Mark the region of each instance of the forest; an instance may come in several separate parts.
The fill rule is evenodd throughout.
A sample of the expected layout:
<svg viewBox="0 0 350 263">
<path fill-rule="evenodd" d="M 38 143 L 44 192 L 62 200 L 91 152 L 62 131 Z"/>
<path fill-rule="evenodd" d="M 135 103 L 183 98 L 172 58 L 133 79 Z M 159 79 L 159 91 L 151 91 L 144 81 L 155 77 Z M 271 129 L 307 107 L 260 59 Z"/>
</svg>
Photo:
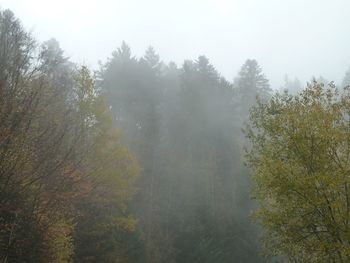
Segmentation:
<svg viewBox="0 0 350 263">
<path fill-rule="evenodd" d="M 179 65 L 173 62 L 164 63 L 152 45 L 138 58 L 126 42 L 122 42 L 96 70 L 82 63 L 73 62 L 54 38 L 40 43 L 11 10 L 0 8 L 0 263 L 216 263 L 295 262 L 350 262 L 350 67 L 340 84 L 319 77 L 303 83 L 297 79 L 286 78 L 282 88 L 273 88 L 258 61 L 248 57 L 233 80 L 226 79 L 204 54 Z"/>
</svg>

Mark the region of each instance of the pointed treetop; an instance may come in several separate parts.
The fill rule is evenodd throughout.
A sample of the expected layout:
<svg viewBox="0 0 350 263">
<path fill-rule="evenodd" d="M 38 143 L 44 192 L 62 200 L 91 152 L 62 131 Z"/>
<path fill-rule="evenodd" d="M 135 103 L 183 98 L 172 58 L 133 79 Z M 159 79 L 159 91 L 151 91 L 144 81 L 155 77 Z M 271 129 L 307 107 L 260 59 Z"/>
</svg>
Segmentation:
<svg viewBox="0 0 350 263">
<path fill-rule="evenodd" d="M 211 63 L 210 65 L 209 59 L 205 56 L 202 55 L 201 57 L 200 55 L 196 61 L 196 63 L 199 73 L 206 75 L 211 78 L 217 79 L 218 77 L 218 73 L 215 68 Z"/>
<path fill-rule="evenodd" d="M 254 90 L 258 93 L 262 93 L 269 92 L 271 91 L 269 83 L 265 76 L 262 72 L 262 70 L 255 59 L 248 59 L 243 65 L 239 73 L 238 84 L 239 89 L 242 90 L 249 90 L 253 91 Z M 254 94 L 251 95 L 255 96 Z"/>
<path fill-rule="evenodd" d="M 159 57 L 155 50 L 152 46 L 149 46 L 147 49 L 143 58 L 150 67 L 154 69 L 159 67 L 160 62 Z"/>
<path fill-rule="evenodd" d="M 127 44 L 124 40 L 119 48 L 118 47 L 116 52 L 115 50 L 112 54 L 113 58 L 118 58 L 124 61 L 130 60 L 132 59 L 131 54 L 131 50 L 128 44 Z"/>
<path fill-rule="evenodd" d="M 42 61 L 43 65 L 45 65 L 47 70 L 53 70 L 55 67 L 68 61 L 68 57 L 64 57 L 64 52 L 61 48 L 59 43 L 55 38 L 51 38 L 43 43 L 41 46 L 41 50 L 40 57 Z"/>
<path fill-rule="evenodd" d="M 345 74 L 345 75 L 342 82 L 342 87 L 345 87 L 350 85 L 350 66 L 349 68 Z"/>
</svg>

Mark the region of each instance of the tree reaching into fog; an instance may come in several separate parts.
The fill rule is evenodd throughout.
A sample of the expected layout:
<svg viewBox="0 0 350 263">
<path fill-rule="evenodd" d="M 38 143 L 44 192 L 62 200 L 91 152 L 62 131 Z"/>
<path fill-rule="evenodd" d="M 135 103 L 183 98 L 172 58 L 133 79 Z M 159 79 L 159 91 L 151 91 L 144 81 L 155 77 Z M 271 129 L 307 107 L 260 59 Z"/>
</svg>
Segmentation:
<svg viewBox="0 0 350 263">
<path fill-rule="evenodd" d="M 124 42 L 121 47 L 114 52 L 108 62 L 104 64 L 100 72 L 100 89 L 108 96 L 108 101 L 112 107 L 112 111 L 116 118 L 116 124 L 123 131 L 124 135 L 123 139 L 135 154 L 142 168 L 142 175 L 137 183 L 137 185 L 140 190 L 133 204 L 134 210 L 139 218 L 144 219 L 139 223 L 144 233 L 148 253 L 152 255 L 154 250 L 151 244 L 155 239 L 153 235 L 156 231 L 158 222 L 156 213 L 158 205 L 155 199 L 156 194 L 159 174 L 156 173 L 157 151 L 159 140 L 159 117 L 161 112 L 160 99 L 163 93 L 160 78 L 160 63 L 159 58 L 152 47 L 148 49 L 144 57 L 138 60 L 132 57 L 128 46 Z M 156 256 L 152 256 L 154 261 Z"/>
<path fill-rule="evenodd" d="M 347 72 L 346 72 L 342 82 L 342 87 L 345 87 L 350 85 L 350 67 Z"/>
<path fill-rule="evenodd" d="M 247 136 L 252 145 L 247 154 L 248 163 L 255 173 L 253 177 L 256 184 L 255 195 L 261 205 L 255 215 L 265 229 L 265 243 L 266 253 L 273 255 L 284 255 L 292 262 L 349 262 L 350 258 L 349 233 L 349 163 L 350 135 L 349 130 L 350 94 L 348 88 L 341 96 L 333 84 L 326 85 L 322 83 L 312 82 L 300 95 L 292 96 L 287 93 L 274 95 L 269 102 L 260 102 L 253 109 L 250 116 L 250 126 L 247 130 Z"/>
<path fill-rule="evenodd" d="M 17 85 L 20 80 L 20 75 L 22 75 L 33 69 L 31 62 L 35 56 L 34 51 L 36 43 L 33 37 L 23 28 L 19 19 L 15 17 L 12 11 L 8 10 L 0 10 L 0 37 L 2 44 L 0 54 L 0 80 L 4 86 L 5 83 L 8 88 L 15 89 L 14 85 Z"/>
<path fill-rule="evenodd" d="M 256 60 L 248 59 L 242 66 L 237 78 L 235 81 L 235 87 L 237 90 L 241 107 L 241 113 L 243 116 L 248 114 L 249 108 L 254 105 L 255 105 L 257 96 L 261 99 L 268 99 L 272 90 L 271 90 L 268 79 L 264 75 L 261 68 L 258 64 Z"/>
<path fill-rule="evenodd" d="M 155 49 L 151 46 L 145 51 L 145 55 L 143 57 L 140 61 L 145 61 L 146 64 L 153 70 L 157 72 L 159 72 L 161 64 L 160 61 L 159 56 L 156 52 Z"/>
</svg>

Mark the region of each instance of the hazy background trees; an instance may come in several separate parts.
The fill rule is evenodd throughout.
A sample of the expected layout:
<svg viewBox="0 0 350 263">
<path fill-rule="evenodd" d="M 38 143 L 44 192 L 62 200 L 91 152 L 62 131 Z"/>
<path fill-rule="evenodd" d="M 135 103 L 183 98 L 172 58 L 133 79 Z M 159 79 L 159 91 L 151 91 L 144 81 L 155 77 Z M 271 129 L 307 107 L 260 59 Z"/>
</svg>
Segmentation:
<svg viewBox="0 0 350 263">
<path fill-rule="evenodd" d="M 248 262 L 260 261 L 258 254 L 258 232 L 256 227 L 248 221 L 248 215 L 254 204 L 249 198 L 249 183 L 241 158 L 242 135 L 240 129 L 242 123 L 248 116 L 248 108 L 254 104 L 256 96 L 269 97 L 270 90 L 267 79 L 263 75 L 260 67 L 255 60 L 247 60 L 237 79 L 237 87 L 221 76 L 205 56 L 200 56 L 194 61 L 185 61 L 180 69 L 171 63 L 167 65 L 161 62 L 153 48 L 149 48 L 140 60 L 133 57 L 128 46 L 124 42 L 121 47 L 112 53 L 112 57 L 102 66 L 98 74 L 100 87 L 108 99 L 118 127 L 123 131 L 125 141 L 137 156 L 142 168 L 140 179 L 137 184 L 139 190 L 132 203 L 132 210 L 140 221 L 139 230 L 143 238 L 146 255 L 145 262 L 232 262 Z"/>
</svg>

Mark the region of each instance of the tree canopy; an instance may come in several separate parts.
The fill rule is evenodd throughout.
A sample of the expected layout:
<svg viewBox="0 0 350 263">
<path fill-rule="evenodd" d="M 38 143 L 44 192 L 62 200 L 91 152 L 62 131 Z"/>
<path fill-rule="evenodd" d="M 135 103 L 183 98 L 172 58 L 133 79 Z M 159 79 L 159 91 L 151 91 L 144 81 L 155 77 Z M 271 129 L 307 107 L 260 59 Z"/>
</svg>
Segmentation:
<svg viewBox="0 0 350 263">
<path fill-rule="evenodd" d="M 273 255 L 285 255 L 291 262 L 349 262 L 349 241 L 349 176 L 350 108 L 350 94 L 348 88 L 340 95 L 333 83 L 326 85 L 312 81 L 300 95 L 293 96 L 286 93 L 274 95 L 270 101 L 265 103 L 259 102 L 257 106 L 252 109 L 250 117 L 250 125 L 246 132 L 251 144 L 247 154 L 247 161 L 255 172 L 253 178 L 256 184 L 255 195 L 260 205 L 255 217 L 262 223 L 265 230 L 265 242 L 266 252 Z"/>
</svg>

